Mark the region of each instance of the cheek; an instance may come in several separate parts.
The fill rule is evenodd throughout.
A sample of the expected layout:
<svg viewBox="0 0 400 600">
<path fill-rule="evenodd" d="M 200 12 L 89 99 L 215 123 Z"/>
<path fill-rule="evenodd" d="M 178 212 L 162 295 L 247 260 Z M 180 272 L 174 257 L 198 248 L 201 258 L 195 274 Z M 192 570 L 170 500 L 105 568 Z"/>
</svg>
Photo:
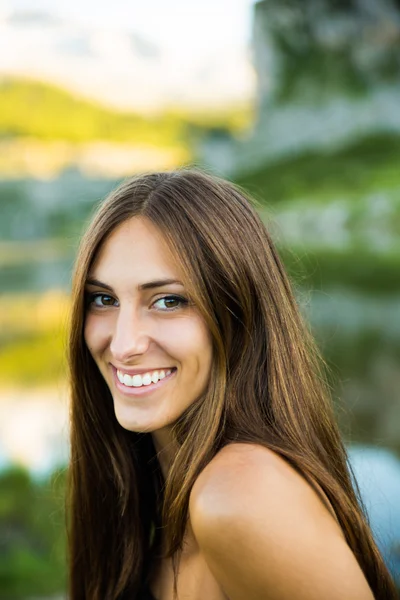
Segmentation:
<svg viewBox="0 0 400 600">
<path fill-rule="evenodd" d="M 181 358 L 183 362 L 187 361 L 194 362 L 198 370 L 209 369 L 212 356 L 212 342 L 211 335 L 205 323 L 200 318 L 192 319 L 180 324 L 179 329 L 171 339 L 173 339 L 173 343 L 176 349 L 176 354 Z"/>
<path fill-rule="evenodd" d="M 103 320 L 96 319 L 94 315 L 89 314 L 86 318 L 84 328 L 84 339 L 87 346 L 92 356 L 94 356 L 103 349 L 107 342 L 109 335 L 108 328 L 106 328 Z"/>
</svg>

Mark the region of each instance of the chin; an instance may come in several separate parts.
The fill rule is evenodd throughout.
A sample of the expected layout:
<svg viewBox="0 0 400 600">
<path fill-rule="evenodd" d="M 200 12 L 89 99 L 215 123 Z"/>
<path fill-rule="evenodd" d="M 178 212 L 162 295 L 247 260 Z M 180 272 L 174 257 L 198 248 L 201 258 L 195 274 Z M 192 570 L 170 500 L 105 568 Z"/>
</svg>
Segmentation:
<svg viewBox="0 0 400 600">
<path fill-rule="evenodd" d="M 121 414 L 116 411 L 115 413 L 116 419 L 119 424 L 122 428 L 132 432 L 139 433 L 144 433 L 151 432 L 153 429 L 152 425 L 148 422 L 139 421 L 131 416 L 125 414 Z"/>
<path fill-rule="evenodd" d="M 154 422 L 154 420 L 150 418 L 143 418 L 143 415 L 135 415 L 131 408 L 129 408 L 118 406 L 114 403 L 115 417 L 120 426 L 125 430 L 137 433 L 150 433 L 159 428 L 160 427 L 159 423 Z"/>
</svg>

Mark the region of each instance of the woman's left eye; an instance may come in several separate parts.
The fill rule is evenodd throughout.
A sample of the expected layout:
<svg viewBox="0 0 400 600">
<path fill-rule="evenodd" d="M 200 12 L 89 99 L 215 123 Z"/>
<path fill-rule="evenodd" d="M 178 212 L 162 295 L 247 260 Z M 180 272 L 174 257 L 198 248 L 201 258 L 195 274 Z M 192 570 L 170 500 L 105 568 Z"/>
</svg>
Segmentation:
<svg viewBox="0 0 400 600">
<path fill-rule="evenodd" d="M 160 298 L 153 304 L 155 305 L 159 303 L 164 303 L 165 308 L 159 308 L 159 310 L 166 312 L 171 312 L 180 308 L 188 304 L 188 300 L 182 297 L 174 295 L 171 295 Z M 172 302 L 172 307 L 171 305 Z"/>
</svg>

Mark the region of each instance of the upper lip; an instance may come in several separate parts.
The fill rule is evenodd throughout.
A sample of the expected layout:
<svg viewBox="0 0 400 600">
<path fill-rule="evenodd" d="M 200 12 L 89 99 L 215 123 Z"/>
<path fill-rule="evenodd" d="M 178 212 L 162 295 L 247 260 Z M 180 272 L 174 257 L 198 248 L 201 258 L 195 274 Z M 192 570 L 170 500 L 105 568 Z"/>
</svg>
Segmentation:
<svg viewBox="0 0 400 600">
<path fill-rule="evenodd" d="M 144 368 L 138 369 L 140 368 L 119 367 L 115 365 L 112 365 L 115 369 L 121 371 L 125 374 L 131 375 L 142 374 L 155 371 L 159 371 L 163 370 L 165 371 L 169 369 L 173 369 L 176 367 L 167 366 L 169 367 L 152 367 Z"/>
</svg>

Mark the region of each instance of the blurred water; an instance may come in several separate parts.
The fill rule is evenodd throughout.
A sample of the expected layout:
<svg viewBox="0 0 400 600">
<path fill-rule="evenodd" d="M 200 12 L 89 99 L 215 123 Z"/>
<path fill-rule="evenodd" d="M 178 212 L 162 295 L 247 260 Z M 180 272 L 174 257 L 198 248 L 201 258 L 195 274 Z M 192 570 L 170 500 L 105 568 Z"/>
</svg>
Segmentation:
<svg viewBox="0 0 400 600">
<path fill-rule="evenodd" d="M 395 579 L 398 586 L 400 586 L 400 460 L 392 453 L 388 449 L 376 447 L 362 446 L 351 446 L 349 450 L 349 458 L 359 487 L 360 493 L 369 517 L 372 531 L 382 554 Z"/>
<path fill-rule="evenodd" d="M 66 465 L 68 458 L 68 403 L 66 390 L 58 388 L 31 391 L 11 390 L 2 390 L 0 404 L 0 470 L 13 464 L 18 464 L 28 469 L 34 476 L 41 477 L 47 476 L 58 466 Z"/>
</svg>

